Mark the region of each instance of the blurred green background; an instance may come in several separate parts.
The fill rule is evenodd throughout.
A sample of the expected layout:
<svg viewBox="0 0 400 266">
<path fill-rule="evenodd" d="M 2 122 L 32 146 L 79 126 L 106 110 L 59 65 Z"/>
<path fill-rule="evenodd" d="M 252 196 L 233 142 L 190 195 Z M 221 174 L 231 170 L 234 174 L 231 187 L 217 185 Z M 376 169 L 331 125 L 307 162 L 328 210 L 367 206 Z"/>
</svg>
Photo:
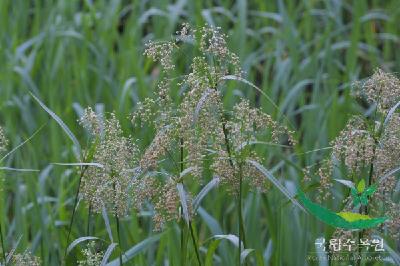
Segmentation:
<svg viewBox="0 0 400 266">
<path fill-rule="evenodd" d="M 41 169 L 39 173 L 4 172 L 0 197 L 0 219 L 7 236 L 6 241 L 9 250 L 21 236 L 17 251 L 28 249 L 42 258 L 46 265 L 58 265 L 66 244 L 66 229 L 70 216 L 78 179 L 75 169 L 49 164 L 53 162 L 75 162 L 71 142 L 60 127 L 30 96 L 29 91 L 35 94 L 68 125 L 84 147 L 87 139 L 77 121 L 83 108 L 90 105 L 106 112 L 115 110 L 127 132 L 132 132 L 144 147 L 151 141 L 152 131 L 133 129 L 128 117 L 138 101 L 152 95 L 158 78 L 159 67 L 143 56 L 145 42 L 150 39 L 167 40 L 172 38 L 182 22 L 188 22 L 194 27 L 206 24 L 220 26 L 229 37 L 228 43 L 231 50 L 239 55 L 246 78 L 261 88 L 279 107 L 279 111 L 245 85 L 227 83 L 230 89 L 225 98 L 227 105 L 231 105 L 238 94 L 247 97 L 255 104 L 276 117 L 280 111 L 286 115 L 297 132 L 300 142 L 297 152 L 304 154 L 297 156 L 290 156 L 283 151 L 273 151 L 283 159 L 270 158 L 270 151 L 265 151 L 265 163 L 290 189 L 299 183 L 302 177 L 297 168 L 318 162 L 325 156 L 324 151 L 309 153 L 304 152 L 329 146 L 329 141 L 335 137 L 352 114 L 368 112 L 368 106 L 351 98 L 351 84 L 370 75 L 377 66 L 392 73 L 400 70 L 400 2 L 396 0 L 356 0 L 352 1 L 334 0 L 271 1 L 267 0 L 163 1 L 159 0 L 107 1 L 94 1 L 0 0 L 0 123 L 4 126 L 11 143 L 9 147 L 15 147 L 44 124 L 43 129 L 29 142 L 4 162 L 8 167 Z M 244 210 L 245 221 L 249 246 L 260 251 L 267 265 L 315 265 L 319 262 L 307 262 L 306 255 L 315 251 L 314 242 L 316 238 L 332 233 L 332 229 L 295 210 L 278 191 L 273 189 L 268 194 L 247 193 Z M 236 215 L 232 199 L 220 191 L 214 191 L 208 195 L 196 220 L 203 252 L 207 251 L 210 242 L 205 241 L 214 234 L 236 234 Z M 159 245 L 153 245 L 134 259 L 131 265 L 177 265 L 179 258 L 179 234 L 173 227 L 162 235 Z M 133 214 L 122 222 L 123 248 L 128 248 L 152 235 L 149 216 Z M 72 239 L 86 235 L 87 210 L 83 203 L 78 209 Z M 226 242 L 218 250 L 215 265 L 232 265 L 234 248 Z M 101 215 L 93 221 L 97 236 L 107 236 Z M 181 55 L 176 62 L 181 73 L 187 73 L 189 59 Z M 69 264 L 82 256 L 78 249 L 70 255 Z M 392 249 L 399 249 L 399 243 L 391 242 Z M 179 95 L 179 88 L 174 88 L 174 95 Z M 328 203 L 336 207 L 339 201 Z"/>
</svg>

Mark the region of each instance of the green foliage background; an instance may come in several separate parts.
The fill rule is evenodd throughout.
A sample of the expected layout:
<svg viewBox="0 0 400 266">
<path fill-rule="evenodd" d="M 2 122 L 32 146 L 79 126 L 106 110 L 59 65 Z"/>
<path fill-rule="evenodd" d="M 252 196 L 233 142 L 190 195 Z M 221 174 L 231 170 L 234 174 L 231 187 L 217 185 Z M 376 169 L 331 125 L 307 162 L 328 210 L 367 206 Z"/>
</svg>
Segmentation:
<svg viewBox="0 0 400 266">
<path fill-rule="evenodd" d="M 52 165 L 51 162 L 74 162 L 72 143 L 59 126 L 29 95 L 29 90 L 35 94 L 68 125 L 84 147 L 87 139 L 77 121 L 83 108 L 89 105 L 110 112 L 115 110 L 127 132 L 132 131 L 143 147 L 149 144 L 153 131 L 132 129 L 128 116 L 139 100 L 152 95 L 158 78 L 159 67 L 143 56 L 145 41 L 151 39 L 165 40 L 171 38 L 184 20 L 195 27 L 206 23 L 218 26 L 228 35 L 230 48 L 239 55 L 248 80 L 252 81 L 274 100 L 296 130 L 301 144 L 295 152 L 301 155 L 294 156 L 286 151 L 269 148 L 265 150 L 265 165 L 290 188 L 294 188 L 301 180 L 301 167 L 316 163 L 324 157 L 325 150 L 309 153 L 305 152 L 326 147 L 342 128 L 351 114 L 368 112 L 368 106 L 351 98 L 351 84 L 372 74 L 377 66 L 393 73 L 400 70 L 400 5 L 398 0 L 353 0 L 302 0 L 291 1 L 239 0 L 198 1 L 178 0 L 174 2 L 157 0 L 107 1 L 94 1 L 0 0 L 0 120 L 11 142 L 10 147 L 15 147 L 44 124 L 43 128 L 33 139 L 4 162 L 7 167 L 41 169 L 38 173 L 3 172 L 0 196 L 0 221 L 5 229 L 7 250 L 21 237 L 17 250 L 22 251 L 28 248 L 41 257 L 46 265 L 58 265 L 66 246 L 67 228 L 79 176 L 73 168 Z M 259 251 L 267 265 L 302 265 L 319 263 L 305 261 L 308 254 L 315 251 L 314 242 L 317 237 L 324 236 L 329 237 L 333 230 L 293 207 L 275 188 L 266 194 L 246 193 L 244 212 L 248 246 Z M 237 233 L 237 218 L 232 198 L 217 188 L 207 196 L 196 219 L 196 224 L 202 246 L 202 253 L 206 253 L 212 241 L 208 240 L 212 235 Z M 169 259 L 169 265 L 177 265 L 180 260 L 179 233 L 173 225 L 161 237 L 160 242 L 134 258 L 132 265 L 163 265 Z M 151 218 L 145 213 L 133 214 L 122 222 L 122 245 L 125 250 L 152 235 L 150 224 Z M 229 82 L 224 104 L 231 106 L 240 94 L 248 97 L 255 104 L 279 119 L 279 111 L 253 90 L 245 85 Z M 87 235 L 88 210 L 83 202 L 79 205 L 71 239 Z M 216 265 L 233 265 L 235 248 L 224 239 L 217 252 L 220 260 L 214 260 Z M 102 217 L 99 215 L 93 218 L 92 225 L 98 237 L 108 238 Z M 176 63 L 182 74 L 187 71 L 191 51 L 187 49 L 187 55 L 177 55 Z M 68 264 L 73 265 L 82 255 L 77 247 L 69 256 Z M 329 208 L 339 210 L 340 200 L 326 203 Z M 341 200 L 343 191 L 338 186 L 334 194 Z M 394 250 L 399 249 L 399 241 L 389 243 Z M 188 261 L 196 265 L 193 250 Z M 179 94 L 179 88 L 174 88 L 175 99 Z M 271 152 L 282 159 L 271 159 Z"/>
</svg>

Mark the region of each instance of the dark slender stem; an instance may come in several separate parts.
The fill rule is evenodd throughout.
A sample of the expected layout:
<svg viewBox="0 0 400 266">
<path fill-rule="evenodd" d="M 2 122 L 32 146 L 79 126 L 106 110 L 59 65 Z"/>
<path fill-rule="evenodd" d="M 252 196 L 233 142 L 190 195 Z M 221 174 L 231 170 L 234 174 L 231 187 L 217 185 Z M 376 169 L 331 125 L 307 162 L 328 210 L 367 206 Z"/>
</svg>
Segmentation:
<svg viewBox="0 0 400 266">
<path fill-rule="evenodd" d="M 189 221 L 189 226 L 192 240 L 195 250 L 196 256 L 198 263 L 199 266 L 201 266 L 202 265 L 200 257 L 198 245 L 195 237 L 193 229 L 193 225 L 191 221 Z"/>
<path fill-rule="evenodd" d="M 184 243 L 185 242 L 184 239 L 184 226 L 182 221 L 180 222 L 181 238 L 181 252 L 182 250 L 181 259 L 181 266 L 184 266 L 185 265 L 186 253 L 186 249 Z M 181 216 L 183 215 L 181 210 Z"/>
<path fill-rule="evenodd" d="M 181 257 L 181 265 L 183 266 L 185 265 L 186 255 L 186 250 L 184 232 L 184 225 L 182 221 L 180 228 L 181 226 L 181 249 L 184 251 Z M 180 172 L 183 172 L 184 168 L 183 159 L 184 156 L 183 151 L 183 140 L 181 137 L 180 142 Z M 181 217 L 183 217 L 183 211 L 181 208 Z"/>
<path fill-rule="evenodd" d="M 1 240 L 2 254 L 4 262 L 4 265 L 6 266 L 7 262 L 6 260 L 5 249 L 4 241 L 3 237 L 2 226 L 0 221 L 0 236 Z"/>
<path fill-rule="evenodd" d="M 184 151 L 183 146 L 184 142 L 183 144 L 183 140 L 181 137 L 180 142 L 180 171 L 183 172 L 184 170 L 184 162 L 183 164 L 184 158 Z"/>
<path fill-rule="evenodd" d="M 372 184 L 372 181 L 374 169 L 374 165 L 373 160 L 375 160 L 376 147 L 379 145 L 379 140 L 383 131 L 383 120 L 381 120 L 380 126 L 377 133 L 374 132 L 374 136 L 373 136 L 375 144 L 373 147 L 373 159 L 370 165 L 369 173 L 367 183 L 369 188 Z M 358 237 L 359 237 L 359 241 L 363 238 L 365 234 L 365 230 L 363 228 L 363 230 L 359 232 Z M 368 215 L 369 212 L 368 205 L 366 205 L 363 211 L 361 208 L 361 214 L 364 210 L 364 213 Z M 372 120 L 374 124 L 377 116 L 377 108 L 376 108 L 374 113 L 374 117 Z M 357 266 L 361 265 L 361 259 L 357 261 Z M 361 253 L 361 250 L 358 252 Z"/>
<path fill-rule="evenodd" d="M 238 252 L 239 250 L 238 259 L 238 265 L 241 265 L 241 261 L 242 243 L 243 240 L 243 248 L 245 248 L 245 240 L 244 227 L 243 223 L 245 222 L 243 220 L 242 209 L 242 168 L 243 167 L 239 166 L 239 189 L 238 206 L 239 226 L 238 230 L 239 232 L 239 239 Z"/>
<path fill-rule="evenodd" d="M 83 177 L 85 172 L 88 167 L 89 166 L 85 166 L 84 168 L 83 166 L 79 179 L 78 186 L 75 197 L 72 214 L 70 221 L 69 226 L 67 237 L 67 243 L 64 254 L 64 259 L 66 259 L 67 255 L 68 244 L 69 242 L 72 229 L 72 227 L 75 215 L 76 209 L 78 202 L 79 194 L 81 185 L 82 177 Z"/>
<path fill-rule="evenodd" d="M 228 132 L 226 128 L 226 122 L 224 121 L 222 122 L 222 126 L 224 137 L 224 139 L 227 151 L 229 158 L 228 157 L 229 161 L 229 162 L 232 168 L 234 167 L 233 160 L 232 161 L 232 156 L 230 148 L 228 136 Z"/>
<path fill-rule="evenodd" d="M 195 237 L 193 229 L 193 225 L 191 221 L 189 219 L 189 228 L 191 236 L 195 251 L 197 260 L 199 265 L 200 266 L 202 265 L 200 257 L 198 245 Z M 180 172 L 182 173 L 184 170 L 184 153 L 183 140 L 181 137 L 180 142 Z M 184 241 L 183 232 L 181 235 L 181 247 L 183 247 Z M 183 260 L 182 262 L 184 266 L 184 263 L 185 257 L 183 257 Z M 181 180 L 182 185 L 183 184 L 183 180 Z M 181 213 L 182 215 L 182 210 Z M 185 249 L 186 251 L 186 246 Z"/>
<path fill-rule="evenodd" d="M 123 265 L 122 256 L 122 250 L 120 234 L 120 224 L 119 219 L 117 214 L 115 214 L 116 225 L 117 231 L 118 242 L 119 248 L 119 259 L 120 265 Z"/>
<path fill-rule="evenodd" d="M 93 205 L 89 204 L 88 212 L 88 216 L 87 231 L 87 236 L 91 235 L 90 234 L 91 217 L 91 212 L 92 206 Z"/>
<path fill-rule="evenodd" d="M 239 226 L 238 230 L 239 238 L 238 252 L 239 250 L 238 259 L 238 265 L 242 264 L 241 263 L 240 258 L 241 260 L 241 250 L 242 248 L 241 244 L 243 241 L 243 248 L 245 248 L 246 244 L 246 242 L 244 230 L 244 224 L 242 212 L 242 167 L 243 166 L 239 165 L 239 187 L 238 206 Z M 228 135 L 228 131 L 226 127 L 226 123 L 223 119 L 222 124 L 222 126 L 224 137 L 225 144 L 229 159 L 229 162 L 234 171 L 235 169 L 232 158 L 232 154 L 229 141 Z"/>
</svg>

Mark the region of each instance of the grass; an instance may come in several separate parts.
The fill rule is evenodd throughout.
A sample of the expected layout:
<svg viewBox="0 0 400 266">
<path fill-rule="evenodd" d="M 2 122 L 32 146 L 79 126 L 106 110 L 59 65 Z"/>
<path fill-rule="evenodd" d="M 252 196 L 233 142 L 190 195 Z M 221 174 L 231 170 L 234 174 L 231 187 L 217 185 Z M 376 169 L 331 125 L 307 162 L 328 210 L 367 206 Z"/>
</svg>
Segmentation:
<svg viewBox="0 0 400 266">
<path fill-rule="evenodd" d="M 6 250 L 11 250 L 18 242 L 17 251 L 22 252 L 27 249 L 42 258 L 44 265 L 58 265 L 71 241 L 90 234 L 109 241 L 110 233 L 116 242 L 119 234 L 121 244 L 116 247 L 110 256 L 110 260 L 118 260 L 120 246 L 134 254 L 129 265 L 180 265 L 181 255 L 179 225 L 172 225 L 159 236 L 151 231 L 151 219 L 147 212 L 135 213 L 119 221 L 119 229 L 114 225 L 112 216 L 108 228 L 102 215 L 88 215 L 88 209 L 83 202 L 78 202 L 69 241 L 68 230 L 79 180 L 79 172 L 75 167 L 51 164 L 78 162 L 76 155 L 77 145 L 86 147 L 87 139 L 77 121 L 84 107 L 91 105 L 106 112 L 116 111 L 125 130 L 133 132 L 143 148 L 148 145 L 154 132 L 133 129 L 127 117 L 140 99 L 153 94 L 158 77 L 158 67 L 143 56 L 144 42 L 149 39 L 169 39 L 183 20 L 197 26 L 206 23 L 220 26 L 229 36 L 229 47 L 239 55 L 248 80 L 257 85 L 279 108 L 274 107 L 262 94 L 243 83 L 228 80 L 225 92 L 225 106 L 232 106 L 238 95 L 242 95 L 278 119 L 287 118 L 301 141 L 292 156 L 278 148 L 258 148 L 265 156 L 265 163 L 273 174 L 290 188 L 298 184 L 301 178 L 299 168 L 316 163 L 329 151 L 306 152 L 325 148 L 344 126 L 351 114 L 368 112 L 368 107 L 356 102 L 351 96 L 351 84 L 372 74 L 374 68 L 379 66 L 391 72 L 400 71 L 400 7 L 397 0 L 379 1 L 264 1 L 260 0 L 248 1 L 192 1 L 182 0 L 172 3 L 165 1 L 21 1 L 1 0 L 0 6 L 0 120 L 11 142 L 10 147 L 15 147 L 45 125 L 36 135 L 2 162 L 2 166 L 41 170 L 37 172 L 1 171 L 0 220 Z M 246 230 L 246 247 L 256 249 L 249 256 L 248 262 L 269 265 L 317 265 L 319 262 L 306 262 L 308 253 L 315 251 L 314 242 L 316 238 L 333 233 L 331 229 L 293 207 L 277 188 L 266 194 L 248 193 L 245 187 L 242 201 L 244 222 Z M 235 200 L 215 188 L 204 198 L 193 225 L 196 232 L 201 257 L 214 265 L 234 265 L 236 248 L 229 239 L 211 237 L 217 235 L 238 234 L 238 217 Z M 83 242 L 68 254 L 67 266 L 82 258 Z M 188 265 L 196 265 L 196 253 L 190 239 L 186 252 Z M 180 55 L 176 65 L 183 71 L 188 68 L 186 55 Z M 40 101 L 59 117 L 59 122 L 42 108 L 32 95 L 36 95 Z M 399 252 L 399 240 L 388 242 L 392 250 Z M 64 124 L 72 131 L 68 135 L 60 124 Z M 180 88 L 175 88 L 174 94 L 177 101 Z M 338 203 L 329 201 L 328 206 L 334 208 Z"/>
</svg>

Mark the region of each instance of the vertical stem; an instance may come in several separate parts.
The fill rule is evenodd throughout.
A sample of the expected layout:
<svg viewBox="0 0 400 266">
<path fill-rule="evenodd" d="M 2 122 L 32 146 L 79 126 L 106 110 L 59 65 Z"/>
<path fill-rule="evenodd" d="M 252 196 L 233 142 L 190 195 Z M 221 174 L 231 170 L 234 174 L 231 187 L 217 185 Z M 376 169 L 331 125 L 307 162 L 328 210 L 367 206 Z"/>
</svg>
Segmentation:
<svg viewBox="0 0 400 266">
<path fill-rule="evenodd" d="M 238 265 L 240 266 L 241 264 L 241 251 L 242 234 L 241 225 L 242 221 L 241 216 L 242 216 L 241 207 L 242 202 L 241 201 L 241 181 L 240 179 L 239 184 L 239 191 L 238 206 L 238 210 L 239 224 L 238 233 L 239 237 L 238 250 Z"/>
<path fill-rule="evenodd" d="M 195 251 L 197 260 L 198 261 L 198 265 L 200 266 L 202 265 L 200 257 L 198 245 L 195 237 L 193 229 L 193 225 L 191 221 L 189 221 L 189 225 L 191 236 Z"/>
<path fill-rule="evenodd" d="M 180 222 L 181 240 L 181 266 L 185 266 L 186 254 L 185 236 L 185 229 L 183 221 Z M 183 216 L 182 210 L 181 212 L 181 216 Z"/>
<path fill-rule="evenodd" d="M 239 250 L 238 259 L 238 265 L 241 265 L 241 260 L 242 244 L 241 244 L 243 241 L 243 249 L 245 249 L 245 239 L 244 222 L 242 212 L 242 176 L 243 174 L 241 165 L 239 165 L 239 189 L 238 204 L 238 208 L 239 228 L 239 243 L 238 252 Z"/>
<path fill-rule="evenodd" d="M 88 213 L 88 220 L 87 227 L 87 231 L 86 235 L 89 236 L 90 234 L 91 217 L 91 210 L 92 206 L 93 205 L 89 204 Z"/>
<path fill-rule="evenodd" d="M 198 264 L 200 266 L 202 265 L 199 252 L 198 244 L 197 244 L 193 229 L 193 225 L 189 219 L 189 228 L 192 240 L 192 241 L 195 251 Z M 181 246 L 182 250 L 184 250 L 181 263 L 183 265 L 185 265 L 186 253 L 187 248 L 186 246 L 187 242 L 184 240 L 184 236 L 183 232 L 181 232 Z M 183 164 L 184 158 L 183 140 L 181 137 L 180 142 L 180 172 L 182 173 L 184 170 L 184 162 Z M 182 223 L 181 230 L 182 231 L 183 231 L 185 227 L 185 223 Z M 181 209 L 181 214 L 183 217 L 183 212 Z M 183 184 L 183 180 L 179 181 Z M 183 245 L 185 245 L 184 249 Z"/>
<path fill-rule="evenodd" d="M 123 265 L 122 256 L 122 250 L 120 234 L 120 224 L 119 219 L 117 214 L 113 215 L 115 216 L 117 231 L 118 242 L 119 248 L 119 259 L 120 265 Z"/>
<path fill-rule="evenodd" d="M 186 239 L 185 235 L 185 224 L 182 220 L 180 224 L 181 234 L 181 248 L 182 252 L 181 261 L 181 266 L 185 266 L 186 264 L 186 260 L 187 242 L 184 240 Z M 183 158 L 184 156 L 183 144 L 183 140 L 184 139 L 180 138 L 180 172 L 181 174 L 184 170 Z M 183 217 L 183 211 L 181 208 L 181 217 Z M 182 183 L 184 182 L 182 181 L 181 181 Z"/>
<path fill-rule="evenodd" d="M 372 180 L 374 169 L 374 162 L 375 158 L 376 148 L 379 143 L 379 140 L 383 131 L 383 122 L 382 118 L 380 122 L 381 124 L 379 127 L 378 132 L 374 132 L 373 136 L 375 144 L 373 147 L 373 159 L 370 165 L 369 173 L 367 183 L 369 188 L 372 184 Z M 359 241 L 362 239 L 365 233 L 365 232 L 364 228 L 362 231 L 360 231 L 358 235 Z M 368 208 L 368 204 L 364 209 L 360 209 L 362 214 L 363 212 L 368 215 L 369 211 Z M 375 122 L 377 115 L 377 106 L 374 113 L 374 117 L 372 120 L 375 124 Z M 361 265 L 361 259 L 357 261 L 357 266 Z M 359 254 L 361 257 L 361 250 L 359 250 Z"/>
<path fill-rule="evenodd" d="M 67 237 L 67 241 L 64 254 L 64 259 L 66 259 L 67 255 L 68 244 L 69 242 L 72 229 L 72 227 L 76 210 L 80 189 L 82 178 L 87 168 L 87 166 L 82 169 L 79 179 L 78 186 L 75 197 L 72 214 L 69 225 Z"/>
<path fill-rule="evenodd" d="M 7 263 L 5 253 L 5 248 L 2 229 L 1 221 L 0 224 L 0 237 L 2 250 L 2 254 L 4 262 L 4 265 L 8 264 Z"/>
<path fill-rule="evenodd" d="M 239 164 L 239 189 L 238 204 L 239 232 L 238 231 L 239 237 L 239 245 L 238 252 L 239 250 L 238 259 L 238 265 L 242 264 L 241 263 L 240 259 L 241 255 L 241 244 L 243 241 L 243 247 L 244 249 L 246 245 L 246 241 L 244 228 L 244 224 L 242 212 L 242 178 L 243 180 L 242 174 L 243 174 L 242 170 L 242 166 L 243 165 Z M 224 137 L 225 144 L 229 158 L 229 162 L 233 170 L 235 170 L 235 169 L 232 158 L 232 153 L 230 147 L 228 136 L 228 131 L 226 127 L 226 122 L 222 120 L 222 126 Z"/>
</svg>

